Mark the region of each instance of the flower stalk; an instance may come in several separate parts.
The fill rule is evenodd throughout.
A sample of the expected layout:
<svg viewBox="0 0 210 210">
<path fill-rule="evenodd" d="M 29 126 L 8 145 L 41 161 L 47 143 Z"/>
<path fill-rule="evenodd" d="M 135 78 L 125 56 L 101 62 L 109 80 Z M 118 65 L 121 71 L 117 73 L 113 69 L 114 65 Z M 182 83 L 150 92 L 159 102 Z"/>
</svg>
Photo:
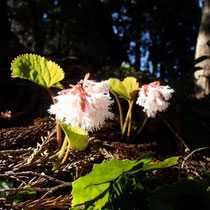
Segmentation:
<svg viewBox="0 0 210 210">
<path fill-rule="evenodd" d="M 136 134 L 137 135 L 139 135 L 143 129 L 148 119 L 147 115 L 144 120 L 138 130 Z"/>
<path fill-rule="evenodd" d="M 129 140 L 130 135 L 131 131 L 132 119 L 132 110 L 134 102 L 132 99 L 131 103 L 129 100 L 129 108 L 131 105 L 131 110 L 129 115 L 129 119 L 127 133 L 127 143 Z"/>
<path fill-rule="evenodd" d="M 123 113 L 121 104 L 119 99 L 117 95 L 116 93 L 115 95 L 115 92 L 111 90 L 110 91 L 114 96 L 117 102 L 118 106 L 120 119 L 120 123 L 121 131 L 123 130 Z"/>
<path fill-rule="evenodd" d="M 129 139 L 131 126 L 132 118 L 132 110 L 134 102 L 134 100 L 130 100 L 132 101 L 128 101 L 129 105 L 128 111 L 126 116 L 122 131 L 122 139 L 125 135 L 126 131 L 127 128 L 127 139 Z"/>
<path fill-rule="evenodd" d="M 70 144 L 70 141 L 68 140 L 68 146 L 64 157 L 61 163 L 61 164 L 64 164 L 65 163 L 68 157 L 69 156 L 70 150 L 71 149 L 71 144 Z M 67 138 L 68 139 L 68 138 Z"/>
<path fill-rule="evenodd" d="M 56 170 L 63 157 L 66 150 L 67 145 L 68 143 L 68 139 L 66 135 L 65 138 L 63 142 L 62 146 L 59 152 L 58 158 L 55 164 L 56 165 L 54 165 L 52 170 Z"/>
<path fill-rule="evenodd" d="M 62 141 L 62 133 L 61 126 L 60 126 L 58 121 L 56 119 L 56 126 L 57 140 L 57 149 L 61 149 Z M 55 105 L 56 103 L 55 96 L 54 95 L 50 88 L 46 88 L 51 97 L 52 100 Z"/>
</svg>

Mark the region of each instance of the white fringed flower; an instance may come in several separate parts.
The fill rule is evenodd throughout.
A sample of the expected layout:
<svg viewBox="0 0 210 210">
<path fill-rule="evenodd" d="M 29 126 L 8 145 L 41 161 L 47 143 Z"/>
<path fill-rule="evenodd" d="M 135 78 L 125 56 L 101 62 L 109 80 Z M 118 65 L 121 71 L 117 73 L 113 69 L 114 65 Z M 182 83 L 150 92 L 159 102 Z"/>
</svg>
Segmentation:
<svg viewBox="0 0 210 210">
<path fill-rule="evenodd" d="M 140 90 L 139 92 L 139 96 L 136 102 L 138 105 L 143 107 L 144 108 L 143 111 L 146 112 L 147 116 L 150 117 L 154 118 L 159 110 L 160 113 L 161 112 L 166 110 L 169 105 L 169 103 L 167 102 L 171 97 L 174 90 L 169 87 L 168 85 L 166 86 L 160 86 L 160 82 L 158 81 L 145 85 L 143 85 Z"/>
<path fill-rule="evenodd" d="M 97 130 L 105 123 L 105 119 L 113 119 L 113 114 L 109 110 L 110 106 L 113 102 L 110 97 L 108 81 L 96 82 L 92 80 L 88 80 L 90 75 L 89 73 L 85 75 L 84 80 L 79 81 L 77 85 L 70 85 L 71 88 L 60 91 L 58 96 L 56 97 L 57 103 L 52 105 L 48 111 L 52 114 L 55 114 L 57 120 L 62 121 L 73 126 L 79 126 L 83 130 L 88 131 L 92 131 Z"/>
</svg>

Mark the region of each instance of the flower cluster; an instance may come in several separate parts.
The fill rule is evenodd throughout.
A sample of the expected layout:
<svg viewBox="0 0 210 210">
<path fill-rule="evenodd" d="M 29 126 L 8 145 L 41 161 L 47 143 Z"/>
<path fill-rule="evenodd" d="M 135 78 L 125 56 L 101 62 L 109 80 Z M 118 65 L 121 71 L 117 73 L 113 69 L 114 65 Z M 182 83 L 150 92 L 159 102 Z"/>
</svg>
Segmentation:
<svg viewBox="0 0 210 210">
<path fill-rule="evenodd" d="M 113 114 L 109 110 L 110 106 L 113 102 L 110 97 L 109 92 L 109 88 L 108 81 L 96 82 L 92 80 L 88 80 L 90 75 L 89 73 L 85 75 L 84 80 L 80 80 L 76 85 L 70 85 L 71 88 L 60 91 L 56 97 L 57 103 L 52 105 L 48 111 L 52 114 L 56 114 L 56 119 L 64 122 L 73 126 L 79 126 L 83 130 L 87 131 L 91 131 L 98 130 L 104 123 L 105 119 L 113 119 Z"/>
<path fill-rule="evenodd" d="M 139 92 L 139 96 L 136 102 L 138 105 L 143 107 L 144 108 L 143 111 L 146 112 L 147 116 L 150 117 L 154 118 L 159 110 L 160 113 L 161 112 L 166 110 L 169 105 L 169 103 L 167 102 L 171 97 L 174 90 L 169 87 L 168 85 L 166 86 L 160 86 L 160 82 L 158 81 L 145 85 L 143 85 L 140 90 Z"/>
</svg>

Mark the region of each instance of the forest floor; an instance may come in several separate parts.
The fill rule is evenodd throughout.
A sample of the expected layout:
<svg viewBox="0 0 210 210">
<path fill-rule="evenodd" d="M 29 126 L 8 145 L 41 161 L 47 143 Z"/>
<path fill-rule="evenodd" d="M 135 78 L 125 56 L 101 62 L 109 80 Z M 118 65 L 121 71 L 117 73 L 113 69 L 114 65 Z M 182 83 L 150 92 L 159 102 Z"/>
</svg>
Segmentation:
<svg viewBox="0 0 210 210">
<path fill-rule="evenodd" d="M 117 113 L 113 121 L 108 121 L 102 129 L 96 132 L 90 133 L 88 147 L 83 151 L 79 151 L 71 149 L 68 159 L 64 164 L 60 164 L 57 170 L 52 170 L 57 158 L 58 152 L 56 144 L 56 135 L 55 120 L 45 114 L 38 118 L 35 115 L 40 115 L 39 110 L 47 109 L 50 103 L 46 93 L 36 87 L 24 85 L 20 86 L 19 81 L 14 85 L 14 82 L 2 80 L 1 85 L 8 90 L 1 93 L 1 102 L 0 131 L 0 209 L 68 209 L 71 205 L 72 196 L 71 191 L 72 182 L 78 178 L 87 174 L 91 171 L 94 164 L 115 158 L 122 160 L 127 159 L 134 160 L 140 156 L 149 152 L 154 152 L 154 161 L 160 161 L 173 156 L 179 156 L 178 164 L 171 168 L 162 170 L 155 175 L 166 183 L 174 183 L 182 177 L 193 177 L 201 179 L 202 171 L 210 171 L 210 158 L 207 151 L 203 150 L 188 151 L 181 138 L 178 131 L 179 124 L 175 117 L 170 115 L 173 111 L 168 110 L 169 116 L 165 116 L 166 124 L 158 119 L 154 121 L 149 121 L 141 135 L 137 137 L 131 136 L 130 141 L 126 142 L 121 140 L 119 124 Z M 28 185 L 28 191 L 37 192 L 30 197 L 29 193 L 24 194 Z M 136 129 L 135 114 L 134 115 L 133 131 Z M 22 192 L 22 197 L 17 198 L 18 193 Z M 174 129 L 171 130 L 169 124 L 173 124 Z M 47 103 L 39 103 L 44 100 Z M 14 203 L 15 198 L 18 202 Z M 10 109 L 15 111 L 9 112 Z"/>
<path fill-rule="evenodd" d="M 154 160 L 159 161 L 172 156 L 179 156 L 179 163 L 174 167 L 163 170 L 156 175 L 166 183 L 174 183 L 181 177 L 200 177 L 203 170 L 210 171 L 210 166 L 209 157 L 200 154 L 199 152 L 187 157 L 188 153 L 179 154 L 178 151 L 168 151 L 161 144 L 156 141 L 140 143 L 124 143 L 120 141 L 119 131 L 117 130 L 118 124 L 113 121 L 108 122 L 101 130 L 90 135 L 89 142 L 87 149 L 83 151 L 71 150 L 68 160 L 63 164 L 59 166 L 58 170 L 53 171 L 52 168 L 56 161 L 58 151 L 56 148 L 56 132 L 54 119 L 49 117 L 35 119 L 33 123 L 27 126 L 19 126 L 0 129 L 0 180 L 8 181 L 9 188 L 0 189 L 1 196 L 0 203 L 1 208 L 26 209 L 65 209 L 71 206 L 71 183 L 78 178 L 90 172 L 94 163 L 100 163 L 104 160 L 109 160 L 116 158 L 121 160 L 126 159 L 133 160 L 140 156 L 149 152 L 154 152 Z M 37 192 L 35 196 L 25 201 L 13 204 L 14 199 L 19 191 L 25 190 L 24 186 L 30 186 L 30 190 Z"/>
</svg>

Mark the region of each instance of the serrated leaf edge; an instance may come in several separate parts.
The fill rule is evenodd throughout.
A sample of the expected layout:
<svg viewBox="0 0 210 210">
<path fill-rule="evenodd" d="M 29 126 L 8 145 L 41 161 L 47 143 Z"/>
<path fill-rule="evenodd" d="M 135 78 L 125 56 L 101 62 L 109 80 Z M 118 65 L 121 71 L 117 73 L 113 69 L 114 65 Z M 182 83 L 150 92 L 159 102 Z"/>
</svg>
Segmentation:
<svg viewBox="0 0 210 210">
<path fill-rule="evenodd" d="M 21 54 L 14 58 L 11 63 L 10 66 L 11 66 L 10 70 L 12 71 L 11 76 L 13 78 L 14 78 L 12 74 L 13 72 L 12 68 L 12 64 L 19 58 L 23 56 L 28 55 L 36 56 L 37 57 L 46 59 L 48 62 L 51 62 L 57 66 L 62 70 L 63 76 L 65 76 L 65 74 L 61 66 L 53 61 L 49 59 L 46 58 L 46 57 L 38 55 L 39 54 L 28 53 L 24 53 L 26 54 Z"/>
</svg>

